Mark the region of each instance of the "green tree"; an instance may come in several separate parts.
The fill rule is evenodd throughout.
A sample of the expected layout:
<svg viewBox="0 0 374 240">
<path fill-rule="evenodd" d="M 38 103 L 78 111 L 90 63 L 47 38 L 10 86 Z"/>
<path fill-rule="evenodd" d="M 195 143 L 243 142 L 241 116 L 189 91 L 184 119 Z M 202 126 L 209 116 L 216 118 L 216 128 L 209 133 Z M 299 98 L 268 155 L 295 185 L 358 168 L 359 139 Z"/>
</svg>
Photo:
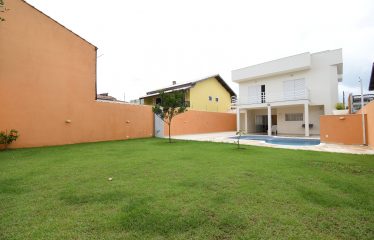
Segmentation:
<svg viewBox="0 0 374 240">
<path fill-rule="evenodd" d="M 164 93 L 166 92 L 161 92 L 159 96 L 160 100 L 160 103 L 155 105 L 152 109 L 155 114 L 159 117 L 168 125 L 169 133 L 169 143 L 171 143 L 171 126 L 172 120 L 175 116 L 184 112 L 187 111 L 187 107 L 185 101 L 185 96 L 184 92 L 180 91 L 173 91 L 175 92 Z"/>
</svg>

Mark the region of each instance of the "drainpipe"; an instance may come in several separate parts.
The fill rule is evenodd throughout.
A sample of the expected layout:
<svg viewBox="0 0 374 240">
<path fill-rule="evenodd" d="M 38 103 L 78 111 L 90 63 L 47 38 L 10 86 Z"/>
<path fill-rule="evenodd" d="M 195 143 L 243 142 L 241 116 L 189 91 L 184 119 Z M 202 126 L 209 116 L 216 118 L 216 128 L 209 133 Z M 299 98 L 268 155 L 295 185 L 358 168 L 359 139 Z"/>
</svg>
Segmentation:
<svg viewBox="0 0 374 240">
<path fill-rule="evenodd" d="M 365 125 L 364 110 L 364 106 L 363 89 L 363 85 L 362 80 L 359 76 L 359 80 L 361 89 L 361 109 L 362 121 L 363 137 L 363 145 L 366 145 L 366 130 Z"/>
</svg>

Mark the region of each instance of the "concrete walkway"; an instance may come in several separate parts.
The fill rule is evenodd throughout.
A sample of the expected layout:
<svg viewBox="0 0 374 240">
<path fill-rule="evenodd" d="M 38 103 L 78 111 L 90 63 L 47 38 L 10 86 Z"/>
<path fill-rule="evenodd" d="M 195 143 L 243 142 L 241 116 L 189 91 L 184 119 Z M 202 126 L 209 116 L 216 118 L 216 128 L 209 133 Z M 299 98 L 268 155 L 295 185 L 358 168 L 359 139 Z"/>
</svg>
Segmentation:
<svg viewBox="0 0 374 240">
<path fill-rule="evenodd" d="M 352 145 L 332 144 L 320 143 L 322 144 L 311 146 L 296 146 L 284 145 L 272 144 L 257 140 L 240 140 L 240 144 L 268 147 L 290 149 L 307 150 L 329 152 L 343 153 L 360 154 L 374 154 L 374 149 L 367 146 Z M 233 143 L 237 140 L 229 138 L 235 136 L 236 132 L 219 132 L 217 133 L 198 134 L 184 135 L 172 136 L 172 138 L 177 139 L 185 140 L 204 141 L 214 142 Z M 314 139 L 317 137 L 310 137 Z"/>
</svg>

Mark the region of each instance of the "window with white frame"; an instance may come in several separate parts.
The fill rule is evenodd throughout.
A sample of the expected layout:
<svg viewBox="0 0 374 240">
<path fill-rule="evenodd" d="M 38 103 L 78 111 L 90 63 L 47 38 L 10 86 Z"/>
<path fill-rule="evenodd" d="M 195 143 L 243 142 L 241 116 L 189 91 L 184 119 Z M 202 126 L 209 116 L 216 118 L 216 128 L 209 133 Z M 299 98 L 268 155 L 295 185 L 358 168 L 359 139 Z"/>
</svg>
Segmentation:
<svg viewBox="0 0 374 240">
<path fill-rule="evenodd" d="M 219 101 L 219 97 L 216 97 L 215 100 L 217 103 Z"/>
<path fill-rule="evenodd" d="M 212 96 L 209 96 L 208 99 L 210 101 L 212 101 Z"/>
<path fill-rule="evenodd" d="M 285 116 L 285 121 L 303 121 L 303 113 L 286 113 Z"/>
<path fill-rule="evenodd" d="M 297 79 L 293 80 L 288 80 L 283 82 L 283 96 L 285 100 L 293 100 L 302 99 L 306 98 L 306 90 L 305 79 Z"/>
<path fill-rule="evenodd" d="M 249 86 L 248 89 L 248 103 L 250 104 L 257 103 L 261 103 L 261 85 L 258 85 L 254 86 Z"/>
</svg>

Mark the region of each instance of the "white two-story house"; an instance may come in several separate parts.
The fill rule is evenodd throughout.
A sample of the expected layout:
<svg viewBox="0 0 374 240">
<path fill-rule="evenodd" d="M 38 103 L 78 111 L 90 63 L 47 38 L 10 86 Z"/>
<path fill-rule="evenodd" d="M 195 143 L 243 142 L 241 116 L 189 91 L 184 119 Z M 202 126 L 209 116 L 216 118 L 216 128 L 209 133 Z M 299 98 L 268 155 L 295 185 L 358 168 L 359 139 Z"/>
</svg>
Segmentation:
<svg viewBox="0 0 374 240">
<path fill-rule="evenodd" d="M 338 49 L 314 53 L 308 52 L 264 63 L 235 70 L 232 71 L 232 80 L 239 84 L 239 97 L 237 101 L 237 128 L 248 133 L 266 133 L 269 135 L 276 132 L 282 134 L 302 135 L 309 136 L 313 134 L 319 135 L 319 123 L 320 115 L 327 114 L 331 114 L 338 100 L 338 82 L 342 81 L 343 64 L 342 61 L 342 49 Z"/>
</svg>

